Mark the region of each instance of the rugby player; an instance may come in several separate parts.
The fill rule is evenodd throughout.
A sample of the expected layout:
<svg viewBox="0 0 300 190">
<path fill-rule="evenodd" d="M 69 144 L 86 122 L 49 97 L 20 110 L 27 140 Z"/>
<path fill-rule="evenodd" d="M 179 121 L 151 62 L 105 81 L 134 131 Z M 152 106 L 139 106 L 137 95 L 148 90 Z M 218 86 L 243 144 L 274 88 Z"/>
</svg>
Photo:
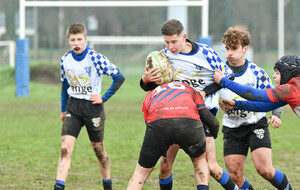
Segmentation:
<svg viewBox="0 0 300 190">
<path fill-rule="evenodd" d="M 275 72 L 273 77 L 277 86 L 275 89 L 255 89 L 248 86 L 241 85 L 231 81 L 228 81 L 224 75 L 221 70 L 216 70 L 214 77 L 215 81 L 221 85 L 219 86 L 225 87 L 233 91 L 249 101 L 243 101 L 221 100 L 220 104 L 223 110 L 239 110 L 241 109 L 261 112 L 269 111 L 285 105 L 289 104 L 292 109 L 297 116 L 300 117 L 300 100 L 299 96 L 300 92 L 300 58 L 295 55 L 286 55 L 277 60 L 274 67 Z"/>
<path fill-rule="evenodd" d="M 268 121 L 265 113 L 261 112 L 254 112 L 242 110 L 240 111 L 225 111 L 223 118 L 223 126 L 222 131 L 224 135 L 223 137 L 224 147 L 224 158 L 226 167 L 229 174 L 241 190 L 252 190 L 254 189 L 250 183 L 246 178 L 244 174 L 244 167 L 249 149 L 251 150 L 251 154 L 254 165 L 259 175 L 269 182 L 278 189 L 292 189 L 285 174 L 280 170 L 273 168 L 272 161 L 271 138 L 268 127 L 268 123 L 272 124 L 279 128 L 281 122 L 280 118 L 281 112 L 280 108 L 273 111 L 272 115 Z M 269 77 L 266 72 L 254 63 L 245 58 L 251 39 L 249 32 L 238 27 L 234 28 L 230 27 L 224 34 L 222 37 L 222 41 L 225 46 L 226 64 L 228 65 L 235 75 L 234 82 L 251 86 L 258 89 L 262 89 L 271 88 L 273 85 Z M 243 100 L 241 97 L 228 89 L 223 88 L 220 93 L 220 97 L 223 98 L 237 100 Z"/>
<path fill-rule="evenodd" d="M 63 122 L 61 137 L 61 152 L 58 164 L 56 179 L 54 190 L 64 190 L 65 184 L 70 167 L 71 161 L 71 157 L 75 144 L 77 138 L 84 124 L 87 130 L 90 141 L 95 154 L 98 160 L 98 164 L 103 178 L 103 188 L 106 190 L 112 190 L 112 184 L 110 170 L 110 162 L 103 143 L 105 114 L 103 105 L 120 87 L 124 81 L 125 77 L 118 68 L 103 55 L 97 53 L 87 46 L 87 34 L 85 26 L 81 24 L 71 24 L 67 30 L 67 37 L 71 50 L 61 57 L 61 79 L 62 83 L 61 98 L 61 113 L 60 118 Z M 113 81 L 110 87 L 102 97 L 101 92 L 101 83 L 103 74 L 111 77 Z"/>
<path fill-rule="evenodd" d="M 174 18 L 165 22 L 162 27 L 161 31 L 166 47 L 162 50 L 167 56 L 171 63 L 173 71 L 173 81 L 177 81 L 189 84 L 193 88 L 205 98 L 205 106 L 216 116 L 218 109 L 218 102 L 219 92 L 215 92 L 221 88 L 213 81 L 213 75 L 215 68 L 218 68 L 225 72 L 227 77 L 231 77 L 232 72 L 226 64 L 222 62 L 222 61 L 217 54 L 212 48 L 205 44 L 193 42 L 187 39 L 187 35 L 184 31 L 182 23 Z M 207 126 L 204 125 L 206 137 L 206 157 L 209 167 L 211 176 L 216 180 L 227 190 L 233 190 L 238 188 L 227 172 L 219 166 L 216 159 L 215 144 L 214 139 Z M 172 166 L 179 148 L 176 144 L 169 147 L 166 157 L 161 157 L 161 162 L 159 178 L 161 190 L 167 190 L 172 189 L 173 178 L 172 175 Z M 158 69 L 154 68 L 148 71 L 148 67 L 146 67 L 140 83 L 141 88 L 147 91 L 151 90 L 156 87 L 155 81 L 159 81 L 161 76 Z"/>
<path fill-rule="evenodd" d="M 127 189 L 130 190 L 135 190 L 142 189 L 147 179 L 153 170 L 157 162 L 161 156 L 165 157 L 168 149 L 174 143 L 179 145 L 190 157 L 193 163 L 196 184 L 198 190 L 209 190 L 209 177 L 210 175 L 205 153 L 206 145 L 203 123 L 209 126 L 212 133 L 215 138 L 217 137 L 219 126 L 219 122 L 209 110 L 205 106 L 202 96 L 187 84 L 176 82 L 172 82 L 158 86 L 147 94 L 143 103 L 143 111 L 145 122 L 147 127 L 137 166 L 133 175 L 129 182 Z"/>
</svg>

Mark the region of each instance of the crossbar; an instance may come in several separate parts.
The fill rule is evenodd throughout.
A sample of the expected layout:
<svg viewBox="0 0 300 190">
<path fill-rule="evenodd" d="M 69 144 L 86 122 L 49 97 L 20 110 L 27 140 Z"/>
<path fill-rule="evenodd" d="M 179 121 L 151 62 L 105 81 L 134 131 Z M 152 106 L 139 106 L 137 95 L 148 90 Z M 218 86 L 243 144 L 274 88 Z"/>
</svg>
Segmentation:
<svg viewBox="0 0 300 190">
<path fill-rule="evenodd" d="M 19 38 L 24 40 L 25 36 L 25 11 L 26 7 L 159 7 L 182 6 L 195 6 L 202 7 L 202 19 L 201 17 L 202 23 L 201 34 L 203 37 L 207 37 L 209 28 L 208 24 L 209 6 L 209 0 L 193 1 L 33 1 L 19 0 L 20 4 L 20 9 L 19 17 L 20 21 Z"/>
<path fill-rule="evenodd" d="M 26 1 L 24 2 L 24 6 L 31 7 L 91 7 L 95 6 L 102 7 L 157 7 L 178 6 L 203 6 L 204 4 L 204 0 L 200 1 Z"/>
</svg>

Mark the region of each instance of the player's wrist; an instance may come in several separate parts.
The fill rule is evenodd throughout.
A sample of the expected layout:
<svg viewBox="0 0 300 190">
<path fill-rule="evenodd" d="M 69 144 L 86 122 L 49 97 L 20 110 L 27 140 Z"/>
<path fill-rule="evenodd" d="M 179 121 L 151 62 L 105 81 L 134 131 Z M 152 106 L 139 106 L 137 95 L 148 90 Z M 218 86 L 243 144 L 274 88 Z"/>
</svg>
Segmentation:
<svg viewBox="0 0 300 190">
<path fill-rule="evenodd" d="M 236 110 L 239 106 L 238 107 L 239 102 L 235 100 L 234 101 L 233 110 Z"/>
<path fill-rule="evenodd" d="M 145 83 L 145 84 L 149 82 L 148 78 L 147 77 L 143 75 L 142 78 L 143 83 Z"/>
<path fill-rule="evenodd" d="M 220 79 L 222 80 L 219 81 L 219 85 L 224 88 L 224 86 L 225 88 L 227 83 L 226 82 L 227 79 L 228 78 L 224 77 Z"/>
</svg>

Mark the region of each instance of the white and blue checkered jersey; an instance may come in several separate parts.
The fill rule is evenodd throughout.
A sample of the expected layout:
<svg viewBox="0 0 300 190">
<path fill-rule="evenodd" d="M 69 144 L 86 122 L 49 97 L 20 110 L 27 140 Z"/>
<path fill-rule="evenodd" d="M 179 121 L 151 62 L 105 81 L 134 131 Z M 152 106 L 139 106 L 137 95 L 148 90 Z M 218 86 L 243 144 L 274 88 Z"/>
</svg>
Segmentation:
<svg viewBox="0 0 300 190">
<path fill-rule="evenodd" d="M 230 68 L 223 62 L 214 50 L 205 44 L 196 43 L 198 47 L 196 51 L 192 53 L 184 53 L 174 54 L 170 52 L 167 48 L 163 49 L 170 62 L 172 66 L 173 72 L 173 81 L 180 81 L 188 84 L 198 92 L 200 92 L 206 87 L 215 82 L 213 77 L 215 68 L 222 70 L 227 77 L 231 76 L 232 72 Z M 214 108 L 218 108 L 218 103 L 219 91 L 215 93 L 205 97 L 205 102 L 206 106 L 209 110 Z"/>
<path fill-rule="evenodd" d="M 98 53 L 91 49 L 87 45 L 86 53 L 82 53 L 81 55 L 76 55 L 72 50 L 65 54 L 61 59 L 61 80 L 62 82 L 66 80 L 70 86 L 67 91 L 70 96 L 79 99 L 91 100 L 90 98 L 91 94 L 101 94 L 101 88 L 102 78 L 103 74 L 107 75 L 112 78 L 118 73 L 118 68 L 103 55 Z"/>
<path fill-rule="evenodd" d="M 255 64 L 247 60 L 247 65 L 243 73 L 239 75 L 235 75 L 235 77 L 234 81 L 238 83 L 258 89 L 273 88 L 273 85 L 267 73 L 261 68 Z M 228 111 L 225 111 L 223 118 L 223 125 L 227 127 L 234 128 L 236 128 L 242 125 L 246 125 L 253 124 L 257 123 L 260 119 L 266 116 L 267 115 L 263 112 L 256 112 L 241 110 L 232 110 Z M 226 88 L 222 88 L 224 89 L 221 89 L 220 94 L 221 98 L 233 100 L 238 100 L 245 101 L 245 99 L 236 94 L 230 90 Z"/>
</svg>

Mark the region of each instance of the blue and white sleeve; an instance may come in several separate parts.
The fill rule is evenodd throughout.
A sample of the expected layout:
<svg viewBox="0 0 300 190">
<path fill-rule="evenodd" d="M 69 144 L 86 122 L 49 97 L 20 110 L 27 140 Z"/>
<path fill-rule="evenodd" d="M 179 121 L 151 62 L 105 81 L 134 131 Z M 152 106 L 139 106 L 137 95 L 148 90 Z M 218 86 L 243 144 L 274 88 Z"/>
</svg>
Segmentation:
<svg viewBox="0 0 300 190">
<path fill-rule="evenodd" d="M 70 86 L 66 79 L 62 82 L 61 97 L 61 112 L 66 112 L 67 103 L 69 98 L 69 95 L 67 91 Z"/>
<path fill-rule="evenodd" d="M 244 98 L 251 101 L 252 101 L 271 102 L 267 94 L 266 89 L 257 89 L 247 86 L 232 81 L 225 77 L 223 77 L 220 82 L 219 85 L 222 87 L 227 88 Z"/>
<path fill-rule="evenodd" d="M 235 105 L 233 109 L 234 110 L 244 110 L 260 112 L 268 112 L 279 108 L 286 105 L 288 104 L 284 102 L 274 102 L 276 103 L 270 102 L 264 102 L 246 101 L 235 101 Z"/>
<path fill-rule="evenodd" d="M 63 63 L 65 56 L 65 54 L 61 59 L 61 65 L 60 69 L 62 85 L 61 92 L 61 112 L 66 112 L 67 103 L 69 98 L 69 95 L 67 91 L 70 86 L 66 78 Z"/>
<path fill-rule="evenodd" d="M 109 98 L 113 96 L 123 83 L 125 81 L 125 77 L 124 76 L 118 68 L 117 69 L 118 73 L 112 77 L 113 81 L 110 87 L 105 93 L 102 97 L 103 102 L 106 102 Z"/>
<path fill-rule="evenodd" d="M 221 59 L 218 55 L 216 51 L 211 48 L 212 47 L 207 46 L 209 54 L 205 55 L 207 60 L 210 62 L 214 64 L 214 68 L 220 69 L 224 74 L 227 78 L 229 78 L 233 76 L 234 76 L 233 71 L 229 68 L 227 64 L 221 60 Z"/>
<path fill-rule="evenodd" d="M 273 88 L 274 87 L 269 76 L 268 75 L 263 69 L 255 65 L 251 65 L 251 68 L 254 74 L 256 75 L 257 79 L 257 84 L 256 88 L 261 89 L 269 88 Z"/>
</svg>

